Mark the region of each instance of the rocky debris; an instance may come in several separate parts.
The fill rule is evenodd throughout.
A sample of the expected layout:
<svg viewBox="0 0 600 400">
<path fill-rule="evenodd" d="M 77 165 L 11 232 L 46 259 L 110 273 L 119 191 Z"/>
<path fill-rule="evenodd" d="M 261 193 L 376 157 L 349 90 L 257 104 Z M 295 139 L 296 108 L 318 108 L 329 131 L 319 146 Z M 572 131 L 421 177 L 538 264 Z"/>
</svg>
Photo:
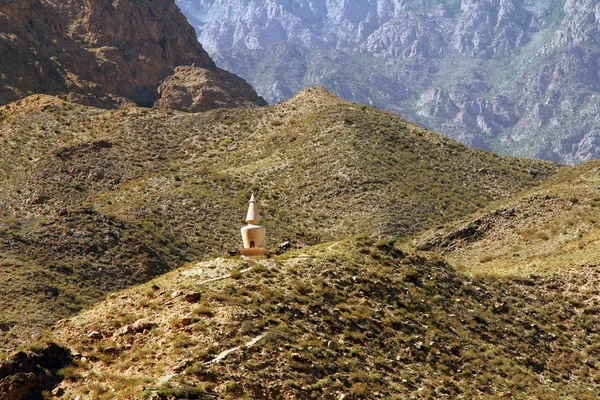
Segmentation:
<svg viewBox="0 0 600 400">
<path fill-rule="evenodd" d="M 13 400 L 24 400 L 30 398 L 29 396 L 38 391 L 37 387 L 38 383 L 37 375 L 28 371 L 27 373 L 16 373 L 4 379 L 0 380 L 0 393 L 2 399 Z"/>
<path fill-rule="evenodd" d="M 275 252 L 277 254 L 282 254 L 287 251 L 291 248 L 291 245 L 289 241 L 287 241 L 280 243 L 277 247 L 277 248 Z"/>
<path fill-rule="evenodd" d="M 494 227 L 501 220 L 507 220 L 513 217 L 516 212 L 514 208 L 506 208 L 499 210 L 495 210 L 471 221 L 459 228 L 450 232 L 442 230 L 437 230 L 421 236 L 412 242 L 419 250 L 428 251 L 433 249 L 442 250 L 452 250 L 460 243 L 470 243 L 478 240 Z"/>
<path fill-rule="evenodd" d="M 37 398 L 41 398 L 43 390 L 50 390 L 62 380 L 57 375 L 58 370 L 71 363 L 71 355 L 69 350 L 57 345 L 53 343 L 49 343 L 43 349 L 38 352 L 28 351 L 19 351 L 0 364 L 0 398 L 10 400 L 21 400 Z"/>
<path fill-rule="evenodd" d="M 152 329 L 152 328 L 157 325 L 153 322 L 146 319 L 141 319 L 136 321 L 132 324 L 127 325 L 118 329 L 116 333 L 117 335 L 122 336 L 130 334 L 144 333 Z"/>
<path fill-rule="evenodd" d="M 14 324 L 9 323 L 5 322 L 1 322 L 0 325 L 0 331 L 4 332 L 8 332 Z"/>
<path fill-rule="evenodd" d="M 135 333 L 141 333 L 148 330 L 152 329 L 156 324 L 153 322 L 146 319 L 142 319 L 135 322 L 131 325 L 131 330 Z"/>
<path fill-rule="evenodd" d="M 203 110 L 225 106 L 233 107 L 256 96 L 251 87 L 238 77 L 220 70 L 198 42 L 194 31 L 172 0 L 161 0 L 150 2 L 120 1 L 113 4 L 98 0 L 48 1 L 31 0 L 22 2 L 0 2 L 0 60 L 0 106 L 33 93 L 57 94 L 79 104 L 112 107 L 134 103 L 141 106 L 151 106 L 159 99 L 157 88 L 178 66 L 191 65 L 211 78 L 194 82 L 194 87 L 186 91 L 199 101 Z M 162 107 L 178 103 L 162 101 Z M 201 83 L 209 84 L 205 91 L 200 88 Z M 236 99 L 238 93 L 244 93 L 247 97 Z"/>
<path fill-rule="evenodd" d="M 112 346 L 108 346 L 110 347 L 103 348 L 101 351 L 106 354 L 116 354 L 120 352 L 121 351 L 119 348 Z"/>
<path fill-rule="evenodd" d="M 185 300 L 188 302 L 193 303 L 198 302 L 201 298 L 202 294 L 199 292 L 190 292 L 185 295 Z"/>
<path fill-rule="evenodd" d="M 261 97 L 241 78 L 233 74 L 218 68 L 210 70 L 193 66 L 181 66 L 176 68 L 173 75 L 165 79 L 158 89 L 159 99 L 154 106 L 158 108 L 166 108 L 194 112 L 201 112 L 216 108 L 233 108 L 247 106 L 263 106 L 267 105 L 266 101 Z"/>
<path fill-rule="evenodd" d="M 193 361 L 191 360 L 185 360 L 183 361 L 182 361 L 173 367 L 173 372 L 177 373 L 178 374 L 182 372 L 188 367 L 193 364 Z"/>
<path fill-rule="evenodd" d="M 90 333 L 89 332 L 88 337 L 91 339 L 96 340 L 100 340 L 104 337 L 102 333 L 97 331 L 94 331 Z"/>
<path fill-rule="evenodd" d="M 185 327 L 191 325 L 192 323 L 192 318 L 190 317 L 181 317 L 180 322 L 181 326 Z"/>
</svg>

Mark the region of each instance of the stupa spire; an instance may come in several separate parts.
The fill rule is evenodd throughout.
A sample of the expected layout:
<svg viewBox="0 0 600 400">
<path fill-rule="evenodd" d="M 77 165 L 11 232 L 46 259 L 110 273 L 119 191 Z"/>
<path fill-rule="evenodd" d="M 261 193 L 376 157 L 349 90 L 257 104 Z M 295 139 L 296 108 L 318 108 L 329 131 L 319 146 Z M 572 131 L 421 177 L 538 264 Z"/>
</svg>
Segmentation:
<svg viewBox="0 0 600 400">
<path fill-rule="evenodd" d="M 256 199 L 254 193 L 252 193 L 246 218 L 246 222 L 250 223 L 248 224 L 258 225 L 260 221 L 260 216 L 256 202 Z"/>
</svg>

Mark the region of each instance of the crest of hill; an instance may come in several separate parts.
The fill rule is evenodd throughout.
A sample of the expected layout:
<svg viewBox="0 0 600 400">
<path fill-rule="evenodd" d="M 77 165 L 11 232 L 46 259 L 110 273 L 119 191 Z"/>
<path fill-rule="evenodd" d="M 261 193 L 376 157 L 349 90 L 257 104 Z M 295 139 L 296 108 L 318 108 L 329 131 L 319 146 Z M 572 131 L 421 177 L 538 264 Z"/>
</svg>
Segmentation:
<svg viewBox="0 0 600 400">
<path fill-rule="evenodd" d="M 599 230 L 600 212 L 600 162 L 592 161 L 571 169 L 564 169 L 539 187 L 509 200 L 497 202 L 483 213 L 478 213 L 460 222 L 454 222 L 442 228 L 429 231 L 415 239 L 415 245 L 423 249 L 440 251 L 447 260 L 462 270 L 474 273 L 524 276 L 560 273 L 567 274 L 571 271 L 586 272 L 600 264 Z"/>
<path fill-rule="evenodd" d="M 289 99 L 280 103 L 280 106 L 283 106 L 291 108 L 308 109 L 314 111 L 315 107 L 325 107 L 339 105 L 342 103 L 351 103 L 345 100 L 344 100 L 322 87 L 314 86 L 305 89 Z"/>
<path fill-rule="evenodd" d="M 598 270 L 584 276 L 538 278 L 534 283 L 528 279 L 469 278 L 438 259 L 403 251 L 393 242 L 358 239 L 329 243 L 260 262 L 219 259 L 188 265 L 141 286 L 115 294 L 92 309 L 58 325 L 32 347 L 45 355 L 51 347 L 73 354 L 73 364 L 56 373 L 68 360 L 61 359 L 39 377 L 41 383 L 57 376 L 64 378 L 57 393 L 65 399 L 87 396 L 95 398 L 259 398 L 387 398 L 391 397 L 452 399 L 505 396 L 510 397 L 541 398 L 554 391 L 569 398 L 594 398 L 600 385 L 596 368 L 599 364 L 596 305 L 588 301 L 594 285 L 575 289 L 583 281 L 598 283 Z M 584 313 L 560 305 L 577 303 Z M 8 359 L 4 370 L 15 364 Z M 53 389 L 42 384 L 35 389 Z"/>
<path fill-rule="evenodd" d="M 2 321 L 9 328 L 0 330 L 1 347 L 5 353 L 58 319 L 100 300 L 108 292 L 150 279 L 190 260 L 222 254 L 239 248 L 239 234 L 251 189 L 257 193 L 271 251 L 284 239 L 299 247 L 364 233 L 382 237 L 411 235 L 473 212 L 493 200 L 505 198 L 538 184 L 557 170 L 556 164 L 506 157 L 468 148 L 456 142 L 413 125 L 391 113 L 337 99 L 319 89 L 309 90 L 287 103 L 265 108 L 222 109 L 196 114 L 132 107 L 113 111 L 79 105 L 45 96 L 34 96 L 0 109 L 0 268 L 8 273 L 0 275 L 11 280 L 11 291 L 3 292 Z"/>
</svg>

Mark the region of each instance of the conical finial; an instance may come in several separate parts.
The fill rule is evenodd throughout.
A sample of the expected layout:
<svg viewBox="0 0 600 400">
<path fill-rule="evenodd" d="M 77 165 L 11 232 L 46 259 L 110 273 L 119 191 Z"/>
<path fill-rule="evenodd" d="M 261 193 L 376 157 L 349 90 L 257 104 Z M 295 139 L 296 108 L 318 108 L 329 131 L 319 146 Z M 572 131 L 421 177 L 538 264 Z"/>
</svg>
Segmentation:
<svg viewBox="0 0 600 400">
<path fill-rule="evenodd" d="M 247 215 L 246 220 L 249 224 L 256 225 L 258 225 L 260 221 L 260 216 L 257 205 L 256 204 L 256 199 L 254 195 L 254 193 L 252 193 L 249 206 Z"/>
</svg>

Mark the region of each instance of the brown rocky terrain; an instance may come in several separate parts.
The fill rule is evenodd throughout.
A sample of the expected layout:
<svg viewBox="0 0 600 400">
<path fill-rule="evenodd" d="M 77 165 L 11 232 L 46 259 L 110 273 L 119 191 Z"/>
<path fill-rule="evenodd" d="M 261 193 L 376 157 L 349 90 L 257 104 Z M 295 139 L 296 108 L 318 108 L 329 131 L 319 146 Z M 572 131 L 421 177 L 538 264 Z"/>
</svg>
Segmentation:
<svg viewBox="0 0 600 400">
<path fill-rule="evenodd" d="M 245 101 L 260 105 L 266 104 L 243 80 L 218 68 L 197 40 L 193 30 L 172 0 L 162 0 L 150 2 L 122 1 L 117 2 L 72 0 L 68 1 L 30 0 L 19 2 L 2 0 L 0 6 L 0 104 L 5 104 L 34 93 L 58 95 L 77 103 L 111 108 L 128 103 L 151 107 L 159 99 L 158 86 L 180 66 L 193 66 L 203 72 L 199 75 L 210 75 L 219 86 L 219 95 L 214 89 L 204 90 L 203 82 L 192 78 L 198 74 L 187 75 L 187 81 L 195 87 L 192 93 L 206 108 L 231 107 Z M 173 107 L 178 107 L 178 102 L 166 102 Z M 178 75 L 184 75 L 184 70 L 179 70 Z"/>
</svg>

